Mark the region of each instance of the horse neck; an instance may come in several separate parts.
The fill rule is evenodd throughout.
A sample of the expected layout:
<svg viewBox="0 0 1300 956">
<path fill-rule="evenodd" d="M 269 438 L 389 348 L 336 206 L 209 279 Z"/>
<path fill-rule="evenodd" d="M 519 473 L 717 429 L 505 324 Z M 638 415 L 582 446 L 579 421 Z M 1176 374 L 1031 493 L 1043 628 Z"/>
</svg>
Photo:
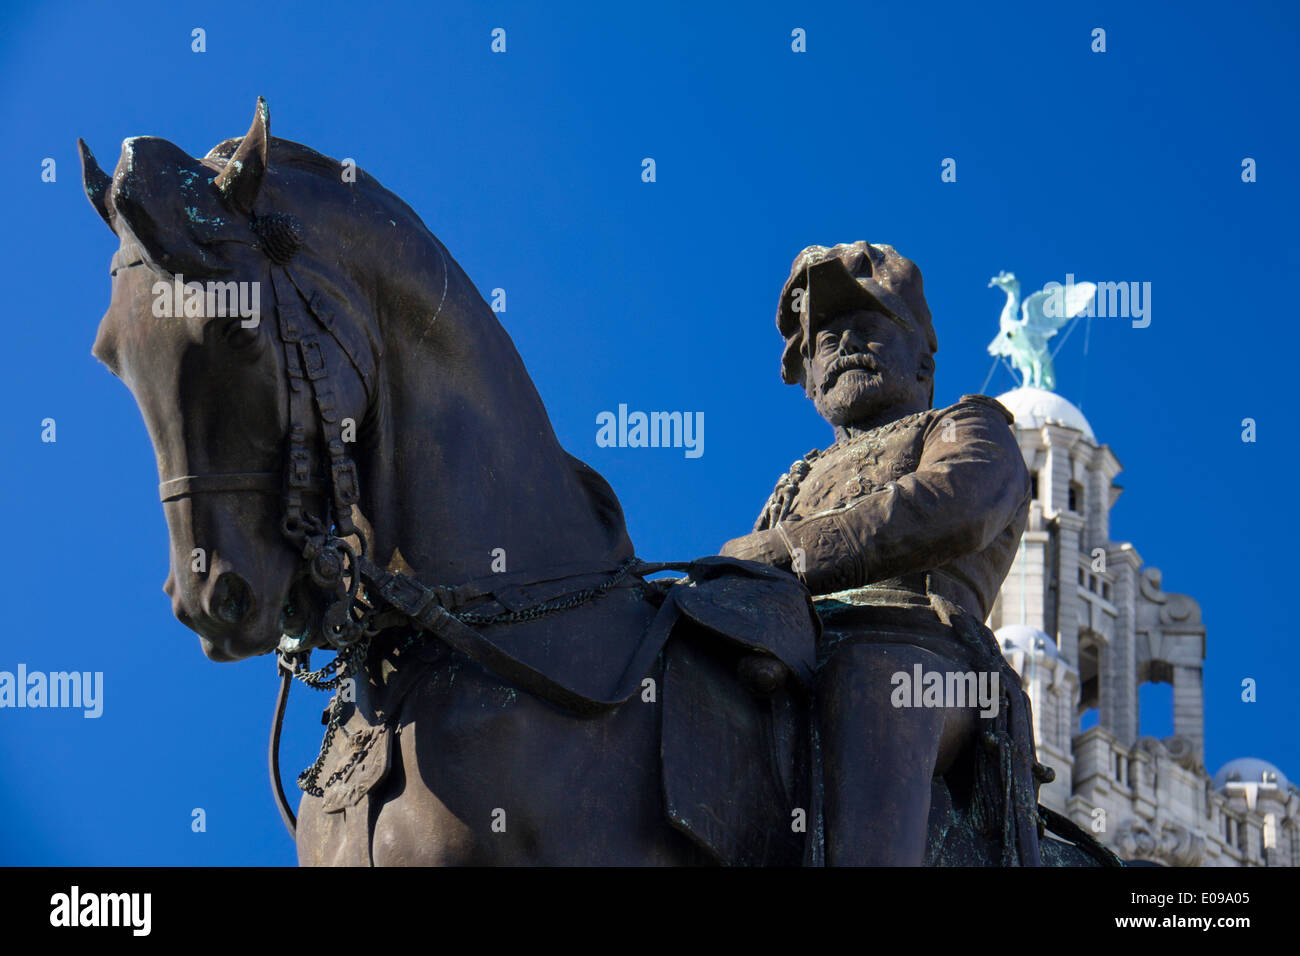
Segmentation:
<svg viewBox="0 0 1300 956">
<path fill-rule="evenodd" d="M 398 316 L 380 316 L 384 349 L 374 426 L 364 448 L 362 512 L 373 528 L 378 561 L 409 567 L 430 583 L 455 584 L 497 571 L 522 572 L 572 564 L 599 566 L 631 556 L 632 549 L 616 500 L 601 479 L 565 453 L 557 440 L 543 404 L 508 335 L 456 265 L 451 262 L 452 282 L 431 326 L 426 312 L 417 322 Z"/>
</svg>

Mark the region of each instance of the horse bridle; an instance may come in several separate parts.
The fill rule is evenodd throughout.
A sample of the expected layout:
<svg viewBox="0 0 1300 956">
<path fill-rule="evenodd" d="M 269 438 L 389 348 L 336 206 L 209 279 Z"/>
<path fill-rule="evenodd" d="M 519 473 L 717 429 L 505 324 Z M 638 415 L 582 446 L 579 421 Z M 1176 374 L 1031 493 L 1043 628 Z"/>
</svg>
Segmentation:
<svg viewBox="0 0 1300 956">
<path fill-rule="evenodd" d="M 161 481 L 159 491 L 162 503 L 206 493 L 282 494 L 285 502 L 280 531 L 307 564 L 313 584 L 328 596 L 319 633 L 282 637 L 279 652 L 283 655 L 301 655 L 312 647 L 329 646 L 339 651 L 359 641 L 365 628 L 353 605 L 359 582 L 357 555 L 345 539 L 356 536 L 364 556 L 365 541 L 354 525 L 352 507 L 360 499 L 356 464 L 348 454 L 338 405 L 340 390 L 332 378 L 321 339 L 327 333 L 359 371 L 362 365 L 325 317 L 326 307 L 318 294 L 306 296 L 287 267 L 301 243 L 301 230 L 294 218 L 283 213 L 253 218 L 252 229 L 262 240 L 261 247 L 272 261 L 270 269 L 277 329 L 287 378 L 289 419 L 286 464 L 284 472 L 243 472 L 183 475 Z M 318 442 L 327 453 L 318 474 L 317 457 L 307 439 L 307 424 L 314 411 Z M 316 514 L 305 505 L 308 494 L 327 498 L 322 514 Z M 371 398 L 367 376 L 361 373 L 368 404 Z M 350 572 L 351 584 L 345 583 L 345 572 Z"/>
</svg>

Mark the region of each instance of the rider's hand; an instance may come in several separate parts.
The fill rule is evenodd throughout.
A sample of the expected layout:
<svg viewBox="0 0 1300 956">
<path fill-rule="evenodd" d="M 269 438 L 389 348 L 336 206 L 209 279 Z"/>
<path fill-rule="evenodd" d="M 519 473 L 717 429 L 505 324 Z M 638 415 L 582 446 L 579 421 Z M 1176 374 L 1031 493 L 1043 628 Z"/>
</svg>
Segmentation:
<svg viewBox="0 0 1300 956">
<path fill-rule="evenodd" d="M 753 561 L 780 568 L 790 569 L 791 556 L 778 532 L 774 530 L 761 530 L 732 540 L 726 543 L 719 553 L 724 556 Z"/>
</svg>

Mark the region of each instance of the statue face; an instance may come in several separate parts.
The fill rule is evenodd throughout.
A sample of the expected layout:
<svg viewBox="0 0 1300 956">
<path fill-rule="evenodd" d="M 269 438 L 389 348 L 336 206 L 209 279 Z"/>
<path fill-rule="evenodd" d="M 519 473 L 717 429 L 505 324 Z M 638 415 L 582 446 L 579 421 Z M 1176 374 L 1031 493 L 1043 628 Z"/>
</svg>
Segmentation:
<svg viewBox="0 0 1300 956">
<path fill-rule="evenodd" d="M 808 372 L 812 400 L 819 413 L 832 425 L 851 426 L 860 421 L 876 418 L 894 406 L 912 405 L 919 399 L 925 408 L 928 386 L 918 379 L 918 344 L 913 331 L 888 314 L 877 311 L 858 311 L 829 318 L 816 332 Z"/>
</svg>

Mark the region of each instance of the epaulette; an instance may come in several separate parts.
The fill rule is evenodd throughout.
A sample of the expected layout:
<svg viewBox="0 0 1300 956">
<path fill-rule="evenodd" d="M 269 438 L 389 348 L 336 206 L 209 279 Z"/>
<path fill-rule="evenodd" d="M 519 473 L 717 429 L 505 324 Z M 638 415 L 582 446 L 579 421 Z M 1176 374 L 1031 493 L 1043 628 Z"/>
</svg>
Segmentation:
<svg viewBox="0 0 1300 956">
<path fill-rule="evenodd" d="M 1014 415 L 1003 405 L 997 400 L 988 396 L 980 394 L 969 394 L 961 396 L 959 403 L 971 401 L 981 403 L 994 409 L 1000 413 L 1005 419 L 1008 425 L 1014 423 Z"/>
</svg>

